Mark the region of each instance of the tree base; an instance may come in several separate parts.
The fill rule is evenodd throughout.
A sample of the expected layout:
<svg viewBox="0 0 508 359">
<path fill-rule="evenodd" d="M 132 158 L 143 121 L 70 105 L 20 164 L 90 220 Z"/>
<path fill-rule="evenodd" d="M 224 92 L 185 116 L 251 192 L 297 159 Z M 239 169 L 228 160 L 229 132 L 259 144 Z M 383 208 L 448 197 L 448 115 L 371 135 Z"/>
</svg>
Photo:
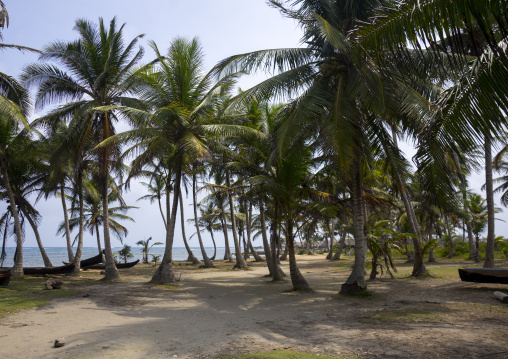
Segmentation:
<svg viewBox="0 0 508 359">
<path fill-rule="evenodd" d="M 175 284 L 176 282 L 176 278 L 172 269 L 172 266 L 170 265 L 161 264 L 154 274 L 150 282 L 150 283 L 157 284 Z"/>
<path fill-rule="evenodd" d="M 341 285 L 341 289 L 339 293 L 339 294 L 350 295 L 357 295 L 362 292 L 366 290 L 366 285 L 361 285 L 357 283 L 359 282 L 356 282 L 352 283 L 344 283 Z"/>
</svg>

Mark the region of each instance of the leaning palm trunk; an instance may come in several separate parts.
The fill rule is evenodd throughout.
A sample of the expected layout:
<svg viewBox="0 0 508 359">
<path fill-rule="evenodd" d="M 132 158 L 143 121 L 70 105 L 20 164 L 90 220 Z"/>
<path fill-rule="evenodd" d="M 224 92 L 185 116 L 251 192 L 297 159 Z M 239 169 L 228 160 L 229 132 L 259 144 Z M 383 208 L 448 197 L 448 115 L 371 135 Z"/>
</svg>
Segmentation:
<svg viewBox="0 0 508 359">
<path fill-rule="evenodd" d="M 495 212 L 493 192 L 492 167 L 492 147 L 490 138 L 487 136 L 485 136 L 485 162 L 486 184 L 486 194 L 488 218 L 487 226 L 488 224 L 487 235 L 486 251 L 485 255 L 484 268 L 492 268 L 495 266 L 494 261 L 494 253 L 495 231 Z"/>
<path fill-rule="evenodd" d="M 196 230 L 201 251 L 202 254 L 205 267 L 214 267 L 213 263 L 207 255 L 202 241 L 198 218 L 197 207 L 196 183 L 196 175 L 193 175 L 193 201 L 194 219 Z"/>
<path fill-rule="evenodd" d="M 33 231 L 44 263 L 45 268 L 46 267 L 51 267 L 53 266 L 43 246 L 37 227 L 35 223 L 24 207 L 25 206 L 20 206 L 20 208 L 25 217 L 28 221 Z"/>
<path fill-rule="evenodd" d="M 232 194 L 229 194 L 230 215 L 231 215 L 232 230 L 235 248 L 235 256 L 236 262 L 235 267 L 247 267 L 247 264 L 242 255 L 242 254 L 238 237 L 237 232 L 236 219 L 235 221 L 234 209 L 233 198 Z M 229 172 L 226 176 L 227 183 L 227 187 L 230 188 L 230 183 Z"/>
<path fill-rule="evenodd" d="M 60 193 L 64 215 L 65 232 L 68 255 L 68 259 L 69 263 L 74 261 L 74 256 L 72 248 L 69 220 L 68 218 L 67 209 L 65 198 L 64 183 L 61 183 Z"/>
<path fill-rule="evenodd" d="M 79 207 L 79 225 L 78 244 L 74 258 L 74 274 L 80 274 L 80 265 L 82 253 L 84 233 L 84 201 L 83 194 L 82 177 L 83 175 L 82 170 L 79 170 L 77 177 L 77 184 Z"/>
<path fill-rule="evenodd" d="M 203 265 L 203 264 L 193 253 L 190 247 L 186 238 L 185 227 L 184 213 L 183 202 L 181 191 L 179 193 L 179 197 L 181 216 L 182 237 L 183 237 L 184 244 L 188 253 L 188 258 L 187 260 L 192 262 L 194 264 Z"/>
<path fill-rule="evenodd" d="M 272 281 L 278 281 L 282 280 L 285 274 L 280 267 L 278 259 L 277 251 L 278 237 L 279 239 L 277 227 L 278 221 L 278 202 L 275 202 L 274 211 L 274 215 L 272 219 L 270 231 L 271 231 L 271 236 L 270 240 L 271 246 L 271 251 L 273 267 L 274 269 L 272 273 Z"/>
<path fill-rule="evenodd" d="M 167 284 L 171 284 L 177 282 L 172 267 L 172 248 L 174 239 L 174 235 L 179 198 L 176 194 L 180 192 L 183 161 L 183 155 L 179 154 L 177 162 L 176 174 L 173 199 L 172 210 L 167 209 L 167 217 L 168 227 L 166 233 L 166 243 L 164 255 L 160 265 L 154 274 L 151 281 L 156 283 Z"/>
<path fill-rule="evenodd" d="M 366 243 L 364 233 L 363 202 L 362 193 L 362 184 L 361 177 L 360 158 L 356 157 L 354 161 L 353 166 L 352 192 L 353 206 L 353 221 L 355 245 L 355 260 L 352 272 L 344 284 L 342 284 L 340 292 L 342 294 L 356 293 L 366 289 L 366 284 L 364 278 L 365 272 L 366 248 Z"/>
<path fill-rule="evenodd" d="M 475 260 L 475 244 L 471 226 L 470 221 L 466 219 L 464 219 L 466 226 L 467 233 L 468 237 L 469 247 L 469 259 Z M 462 192 L 463 200 L 463 205 L 465 211 L 467 207 L 467 194 L 466 196 L 467 186 L 465 177 L 459 169 L 458 174 L 458 175 L 460 182 L 460 188 Z"/>
<path fill-rule="evenodd" d="M 246 250 L 250 250 L 256 262 L 263 262 L 264 260 L 257 253 L 253 247 L 251 239 L 252 225 L 252 216 L 253 206 L 251 202 L 249 206 L 249 211 L 248 211 L 246 224 L 247 230 L 247 239 L 248 237 L 247 244 L 248 246 Z"/>
<path fill-rule="evenodd" d="M 98 253 L 101 255 L 102 259 L 102 263 L 106 264 L 105 263 L 105 258 L 102 250 L 100 238 L 100 234 L 99 229 L 97 221 L 95 224 L 96 236 L 98 249 Z M 147 261 L 144 262 L 147 263 Z"/>
<path fill-rule="evenodd" d="M 293 222 L 291 212 L 289 212 L 289 215 L 286 219 L 287 227 L 286 240 L 289 257 L 290 276 L 293 287 L 293 290 L 302 291 L 310 290 L 310 287 L 308 283 L 301 273 L 297 265 L 294 244 L 293 226 Z"/>
<path fill-rule="evenodd" d="M 1 164 L 2 175 L 6 191 L 9 198 L 10 204 L 10 208 L 12 216 L 14 220 L 15 229 L 17 246 L 16 247 L 16 253 L 14 259 L 14 265 L 11 272 L 13 276 L 23 276 L 23 242 L 21 226 L 18 212 L 16 206 L 14 195 L 12 189 L 10 185 L 9 178 L 6 165 L 2 159 Z"/>
<path fill-rule="evenodd" d="M 345 228 L 342 233 L 342 234 L 341 238 L 339 242 L 338 249 L 333 258 L 333 260 L 340 260 L 341 255 L 343 250 L 345 246 L 346 232 Z"/>
<path fill-rule="evenodd" d="M 450 228 L 449 220 L 447 215 L 445 215 L 445 222 L 447 229 L 450 246 L 450 251 L 448 255 L 447 256 L 448 259 L 450 259 L 453 257 L 454 253 L 454 244 L 453 239 L 452 232 Z M 430 240 L 430 237 L 429 238 Z"/>
</svg>

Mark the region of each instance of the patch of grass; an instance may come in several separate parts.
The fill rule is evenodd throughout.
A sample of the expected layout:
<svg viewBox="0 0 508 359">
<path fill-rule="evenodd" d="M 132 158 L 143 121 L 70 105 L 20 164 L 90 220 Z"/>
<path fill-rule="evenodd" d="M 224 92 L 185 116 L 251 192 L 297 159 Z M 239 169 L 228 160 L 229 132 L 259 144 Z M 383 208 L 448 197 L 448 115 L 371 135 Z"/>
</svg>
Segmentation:
<svg viewBox="0 0 508 359">
<path fill-rule="evenodd" d="M 180 286 L 177 284 L 160 284 L 152 286 L 153 289 L 159 289 L 173 291 L 178 290 Z"/>
<path fill-rule="evenodd" d="M 430 321 L 439 321 L 444 314 L 450 311 L 446 308 L 440 307 L 433 310 L 429 309 L 417 308 L 409 308 L 389 310 L 382 311 L 375 314 L 369 315 L 365 318 L 371 319 L 375 319 L 389 322 L 393 321 L 400 322 L 407 322 Z"/>
<path fill-rule="evenodd" d="M 235 355 L 223 355 L 218 358 L 225 359 L 308 359 L 312 358 L 331 359 L 353 359 L 358 357 L 346 356 L 348 357 L 343 356 L 339 357 L 336 356 L 320 355 L 304 353 L 293 351 L 278 350 L 274 350 L 270 352 L 265 352 L 249 354 Z"/>
<path fill-rule="evenodd" d="M 45 290 L 45 283 L 48 278 L 40 277 L 18 277 L 16 278 L 11 278 L 10 285 L 6 288 L 0 288 L 0 319 L 11 313 L 42 306 L 49 304 L 54 299 L 71 297 L 78 294 L 78 290 L 65 288 L 65 281 L 63 289 L 49 290 Z"/>
</svg>

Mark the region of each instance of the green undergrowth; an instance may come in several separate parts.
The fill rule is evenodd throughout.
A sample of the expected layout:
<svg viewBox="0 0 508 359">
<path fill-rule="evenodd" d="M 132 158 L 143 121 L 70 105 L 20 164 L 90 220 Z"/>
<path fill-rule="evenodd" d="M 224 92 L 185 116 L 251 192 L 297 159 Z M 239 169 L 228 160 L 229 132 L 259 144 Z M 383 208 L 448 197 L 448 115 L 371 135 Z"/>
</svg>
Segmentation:
<svg viewBox="0 0 508 359">
<path fill-rule="evenodd" d="M 158 284 L 151 287 L 154 289 L 159 289 L 173 291 L 177 290 L 181 287 L 177 284 Z"/>
<path fill-rule="evenodd" d="M 11 278 L 10 285 L 6 288 L 0 288 L 0 320 L 8 315 L 19 311 L 43 306 L 48 304 L 53 300 L 59 298 L 65 298 L 74 296 L 78 294 L 78 290 L 68 288 L 67 284 L 64 280 L 64 286 L 62 289 L 48 290 L 45 289 L 45 283 L 48 278 L 42 277 L 19 277 L 15 278 Z"/>
<path fill-rule="evenodd" d="M 358 357 L 350 356 L 332 356 L 317 354 L 311 354 L 292 351 L 278 350 L 274 350 L 270 352 L 263 352 L 250 354 L 234 355 L 222 355 L 218 358 L 223 359 L 308 359 L 312 358 L 331 359 L 354 359 Z"/>
</svg>

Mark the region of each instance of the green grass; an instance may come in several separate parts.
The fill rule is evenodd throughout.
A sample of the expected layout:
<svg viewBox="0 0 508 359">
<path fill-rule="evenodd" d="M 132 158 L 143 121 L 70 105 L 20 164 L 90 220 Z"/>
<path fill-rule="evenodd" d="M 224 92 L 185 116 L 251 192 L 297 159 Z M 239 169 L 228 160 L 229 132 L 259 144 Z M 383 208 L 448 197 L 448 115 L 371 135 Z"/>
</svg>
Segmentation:
<svg viewBox="0 0 508 359">
<path fill-rule="evenodd" d="M 265 352 L 249 354 L 235 355 L 223 355 L 219 357 L 222 359 L 308 359 L 312 358 L 331 359 L 353 359 L 357 357 L 347 356 L 348 357 L 343 356 L 339 357 L 335 356 L 320 355 L 297 352 L 293 351 L 278 350 L 274 350 L 270 352 Z"/>
<path fill-rule="evenodd" d="M 71 297 L 77 295 L 78 291 L 74 289 L 70 289 L 65 286 L 61 289 L 55 290 L 45 290 L 45 282 L 48 278 L 34 277 L 22 277 L 20 278 L 12 278 L 8 287 L 6 288 L 0 288 L 0 320 L 9 314 L 36 307 L 41 307 L 50 303 L 53 299 Z"/>
</svg>

